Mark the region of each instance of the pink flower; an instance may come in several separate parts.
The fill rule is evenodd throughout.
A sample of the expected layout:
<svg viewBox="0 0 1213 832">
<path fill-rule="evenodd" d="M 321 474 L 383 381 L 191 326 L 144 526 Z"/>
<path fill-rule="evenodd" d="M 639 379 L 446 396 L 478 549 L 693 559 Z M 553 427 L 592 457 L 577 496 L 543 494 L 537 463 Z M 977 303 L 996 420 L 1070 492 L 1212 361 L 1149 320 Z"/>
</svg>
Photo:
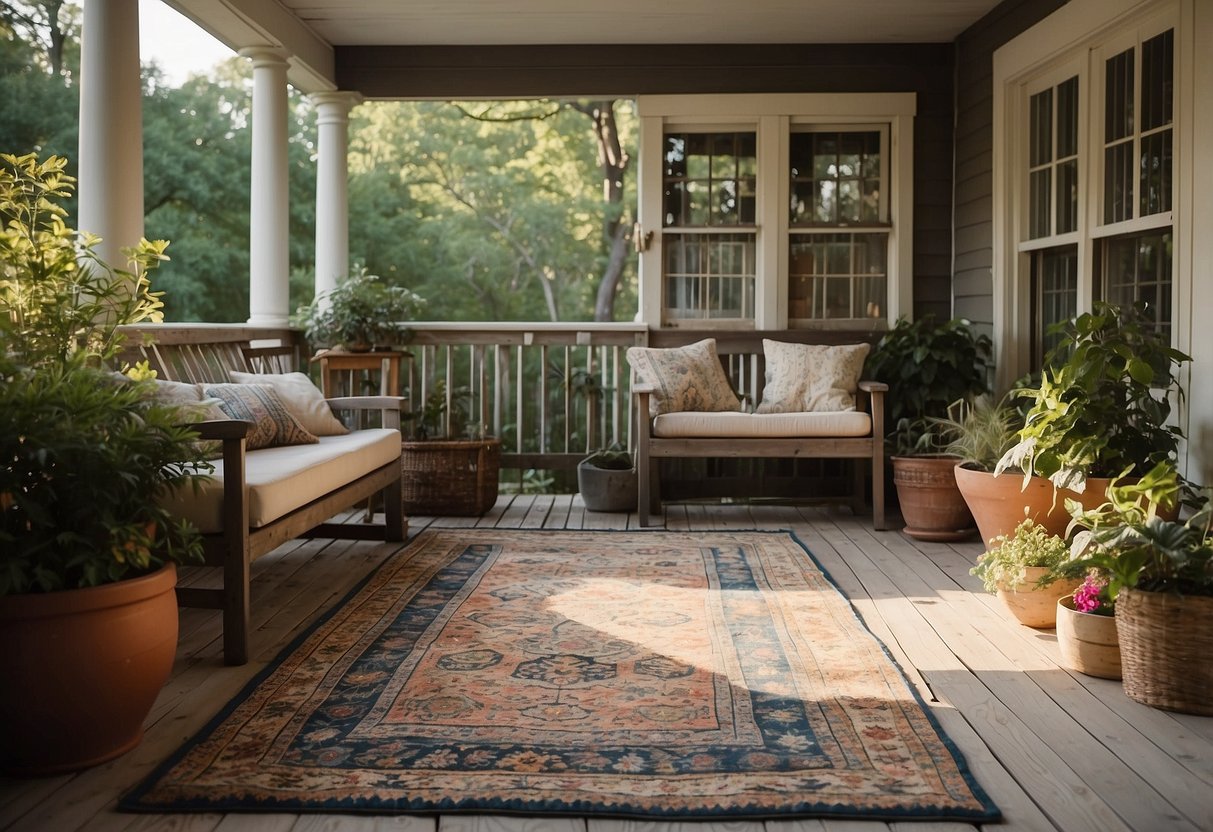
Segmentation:
<svg viewBox="0 0 1213 832">
<path fill-rule="evenodd" d="M 1105 599 L 1104 594 L 1108 583 L 1090 574 L 1073 594 L 1075 609 L 1080 612 L 1093 613 L 1103 612 L 1104 605 L 1108 603 Z"/>
</svg>

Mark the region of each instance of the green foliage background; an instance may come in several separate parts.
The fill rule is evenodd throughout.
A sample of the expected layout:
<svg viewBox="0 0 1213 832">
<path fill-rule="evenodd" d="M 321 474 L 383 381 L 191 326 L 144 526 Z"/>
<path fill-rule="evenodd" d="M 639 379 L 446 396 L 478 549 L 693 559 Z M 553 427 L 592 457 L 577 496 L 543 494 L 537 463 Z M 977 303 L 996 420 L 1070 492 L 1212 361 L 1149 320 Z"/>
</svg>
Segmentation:
<svg viewBox="0 0 1213 832">
<path fill-rule="evenodd" d="M 435 320 L 590 320 L 610 248 L 605 229 L 611 221 L 631 225 L 635 184 L 626 176 L 621 203 L 606 202 L 592 124 L 586 114 L 559 101 L 525 102 L 367 102 L 352 111 L 350 127 L 350 249 L 352 258 L 389 282 L 408 287 L 428 300 L 426 317 Z M 143 117 L 146 237 L 170 240 L 169 261 L 155 274 L 155 290 L 164 291 L 166 321 L 237 322 L 248 317 L 251 65 L 237 57 L 174 88 L 156 67 L 145 67 Z M 79 7 L 70 4 L 35 2 L 0 4 L 0 152 L 66 155 L 74 175 L 78 136 Z M 290 90 L 290 219 L 291 311 L 311 300 L 315 232 L 316 116 L 306 97 Z M 22 25 L 18 12 L 46 13 L 61 5 L 56 22 L 67 36 L 56 53 L 39 28 Z M 636 309 L 635 258 L 628 258 L 612 318 L 630 320 Z M 630 102 L 613 102 L 624 146 L 634 145 L 635 119 Z"/>
</svg>

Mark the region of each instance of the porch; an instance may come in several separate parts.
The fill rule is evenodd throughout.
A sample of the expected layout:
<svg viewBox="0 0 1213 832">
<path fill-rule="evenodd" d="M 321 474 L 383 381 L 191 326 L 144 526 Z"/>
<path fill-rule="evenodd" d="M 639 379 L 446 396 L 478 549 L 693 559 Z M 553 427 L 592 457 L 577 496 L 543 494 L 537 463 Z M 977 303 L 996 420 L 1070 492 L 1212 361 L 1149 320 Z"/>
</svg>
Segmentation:
<svg viewBox="0 0 1213 832">
<path fill-rule="evenodd" d="M 791 529 L 805 542 L 907 674 L 1004 815 L 1007 830 L 1195 830 L 1213 827 L 1213 720 L 1163 712 L 1136 704 L 1123 695 L 1119 684 L 1061 670 L 1052 633 L 1018 626 L 968 573 L 979 545 L 918 543 L 897 532 L 873 532 L 870 522 L 841 509 L 758 504 L 710 505 L 689 503 L 667 506 L 663 525 L 670 530 Z M 669 824 L 609 820 L 512 818 L 483 816 L 399 817 L 267 814 L 135 815 L 114 812 L 116 800 L 202 726 L 301 631 L 404 544 L 318 540 L 293 540 L 253 565 L 252 661 L 242 667 L 223 667 L 218 612 L 183 609 L 176 665 L 152 712 L 142 745 L 114 762 L 76 775 L 28 781 L 0 780 L 0 829 L 16 832 L 152 830 L 293 830 L 407 830 L 413 832 L 635 832 Z M 587 513 L 577 495 L 505 495 L 481 518 L 412 517 L 410 536 L 428 527 L 636 529 L 637 515 Z M 808 820 L 794 823 L 721 823 L 731 832 L 794 827 L 801 832 L 856 832 L 975 829 L 963 823 L 881 823 Z"/>
</svg>

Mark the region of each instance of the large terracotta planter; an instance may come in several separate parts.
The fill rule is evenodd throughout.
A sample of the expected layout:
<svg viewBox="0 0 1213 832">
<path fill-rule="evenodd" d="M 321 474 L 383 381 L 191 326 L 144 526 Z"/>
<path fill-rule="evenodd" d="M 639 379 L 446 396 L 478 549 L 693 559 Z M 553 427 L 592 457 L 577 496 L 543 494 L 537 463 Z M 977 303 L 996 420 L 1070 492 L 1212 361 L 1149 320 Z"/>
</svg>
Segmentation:
<svg viewBox="0 0 1213 832">
<path fill-rule="evenodd" d="M 143 723 L 171 670 L 177 645 L 176 567 L 169 564 L 150 575 L 92 588 L 0 597 L 0 769 L 15 776 L 46 775 L 81 769 L 116 757 L 137 746 L 143 735 Z"/>
<path fill-rule="evenodd" d="M 1121 679 L 1121 661 L 1116 621 L 1115 617 L 1079 611 L 1075 609 L 1072 595 L 1058 599 L 1056 614 L 1056 634 L 1062 665 L 1086 675 L 1109 679 Z"/>
<path fill-rule="evenodd" d="M 957 458 L 948 456 L 892 456 L 893 478 L 905 526 L 904 533 L 917 539 L 931 541 L 956 541 L 968 538 L 976 532 L 972 515 L 957 485 L 953 469 L 957 463 Z"/>
<path fill-rule="evenodd" d="M 1053 484 L 1042 477 L 1030 477 L 1025 489 L 1022 473 L 1008 472 L 996 477 L 990 473 L 957 466 L 954 470 L 956 482 L 976 522 L 983 544 L 988 546 L 991 539 L 1000 535 L 1010 536 L 1027 515 L 1053 535 L 1064 536 L 1071 518 L 1064 507 L 1067 499 L 1077 500 L 1087 509 L 1095 508 L 1106 500 L 1106 489 L 1110 479 L 1089 478 L 1082 494 L 1064 488 L 1055 494 Z"/>
<path fill-rule="evenodd" d="M 1081 582 L 1074 580 L 1058 580 L 1044 587 L 1039 587 L 1038 582 L 1049 570 L 1045 567 L 1027 567 L 1023 582 L 1010 586 L 1001 583 L 997 594 L 1018 621 L 1026 626 L 1039 629 L 1055 627 L 1057 603 L 1060 598 L 1066 595 L 1071 595 Z"/>
<path fill-rule="evenodd" d="M 1129 697 L 1141 703 L 1162 709 L 1213 717 L 1213 614 L 1213 597 L 1180 596 L 1167 592 L 1148 592 L 1135 589 L 1122 589 L 1118 596 L 1115 617 L 1120 645 L 1124 690 Z"/>
</svg>

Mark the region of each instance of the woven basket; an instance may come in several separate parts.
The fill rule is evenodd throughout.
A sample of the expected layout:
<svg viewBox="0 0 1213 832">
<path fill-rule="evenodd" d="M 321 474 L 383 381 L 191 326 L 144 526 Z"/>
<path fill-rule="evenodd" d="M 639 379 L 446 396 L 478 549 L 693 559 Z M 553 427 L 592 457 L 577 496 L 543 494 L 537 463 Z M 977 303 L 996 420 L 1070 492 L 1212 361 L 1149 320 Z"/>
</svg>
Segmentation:
<svg viewBox="0 0 1213 832">
<path fill-rule="evenodd" d="M 1124 589 L 1118 596 L 1115 617 L 1120 645 L 1124 691 L 1133 700 L 1161 709 L 1201 715 L 1213 715 L 1213 663 L 1208 659 L 1213 653 L 1213 598 Z"/>
<path fill-rule="evenodd" d="M 488 438 L 468 440 L 403 441 L 402 446 L 402 502 L 405 515 L 460 516 L 481 515 L 490 509 L 497 501 L 501 451 L 500 440 Z"/>
</svg>

